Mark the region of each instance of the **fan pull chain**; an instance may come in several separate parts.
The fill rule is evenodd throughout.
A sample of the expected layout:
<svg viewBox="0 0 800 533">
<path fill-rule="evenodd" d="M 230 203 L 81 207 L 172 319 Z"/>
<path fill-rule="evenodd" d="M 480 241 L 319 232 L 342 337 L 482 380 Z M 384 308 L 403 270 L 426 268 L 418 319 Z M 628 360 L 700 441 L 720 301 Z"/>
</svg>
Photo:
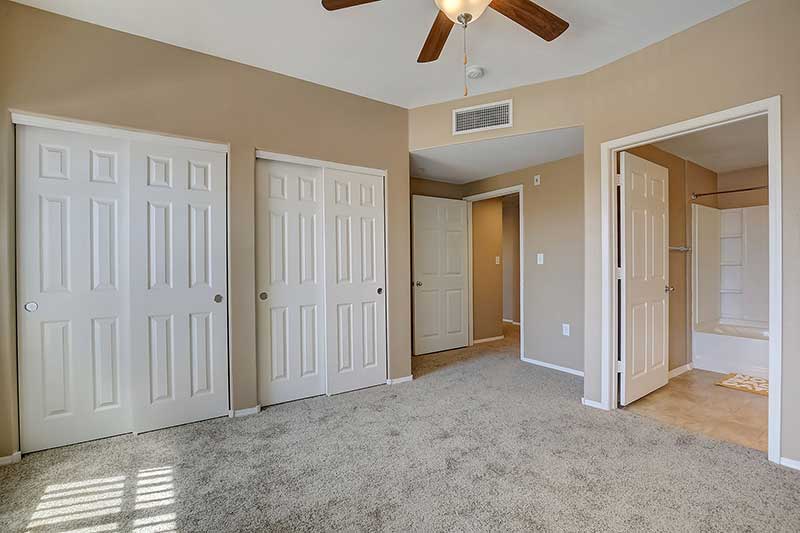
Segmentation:
<svg viewBox="0 0 800 533">
<path fill-rule="evenodd" d="M 463 36 L 464 58 L 463 66 L 464 76 L 464 97 L 468 96 L 468 88 L 467 67 L 468 63 L 467 46 L 467 28 L 468 24 L 464 21 L 463 28 Z"/>
</svg>

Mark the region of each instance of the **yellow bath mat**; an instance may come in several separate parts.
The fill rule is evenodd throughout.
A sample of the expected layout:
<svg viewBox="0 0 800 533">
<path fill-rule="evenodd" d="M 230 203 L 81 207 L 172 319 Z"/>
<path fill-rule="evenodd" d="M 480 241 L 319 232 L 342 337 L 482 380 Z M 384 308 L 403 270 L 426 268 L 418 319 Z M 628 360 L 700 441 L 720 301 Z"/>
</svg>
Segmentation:
<svg viewBox="0 0 800 533">
<path fill-rule="evenodd" d="M 737 373 L 729 373 L 720 380 L 717 385 L 728 388 L 752 393 L 764 396 L 768 396 L 768 392 L 769 388 L 767 379 L 763 378 L 754 377 Z"/>
</svg>

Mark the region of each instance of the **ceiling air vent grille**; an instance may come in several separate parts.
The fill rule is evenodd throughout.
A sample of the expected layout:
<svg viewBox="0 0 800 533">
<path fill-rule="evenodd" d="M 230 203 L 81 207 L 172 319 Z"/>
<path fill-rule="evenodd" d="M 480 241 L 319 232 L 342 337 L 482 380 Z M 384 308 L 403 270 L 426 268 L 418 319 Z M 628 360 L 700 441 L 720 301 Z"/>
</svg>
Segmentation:
<svg viewBox="0 0 800 533">
<path fill-rule="evenodd" d="M 453 110 L 453 135 L 457 135 L 489 130 L 512 127 L 513 123 L 513 113 L 512 100 L 480 105 L 472 107 Z"/>
</svg>

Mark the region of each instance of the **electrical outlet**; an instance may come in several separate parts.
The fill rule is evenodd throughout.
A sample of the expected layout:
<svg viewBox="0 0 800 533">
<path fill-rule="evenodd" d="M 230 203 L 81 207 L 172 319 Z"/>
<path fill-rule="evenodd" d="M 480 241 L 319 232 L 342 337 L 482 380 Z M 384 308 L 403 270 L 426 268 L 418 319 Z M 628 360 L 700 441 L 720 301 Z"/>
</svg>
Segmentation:
<svg viewBox="0 0 800 533">
<path fill-rule="evenodd" d="M 543 265 L 544 263 L 544 254 L 542 253 L 537 253 L 536 259 L 538 265 Z"/>
<path fill-rule="evenodd" d="M 539 186 L 541 183 L 541 176 L 539 175 L 535 175 L 534 178 L 534 186 Z"/>
<path fill-rule="evenodd" d="M 563 323 L 562 326 L 562 335 L 567 337 L 570 336 L 570 324 L 566 323 Z"/>
<path fill-rule="evenodd" d="M 501 263 L 501 259 L 500 256 L 496 256 L 495 260 L 495 264 L 498 265 L 502 264 Z"/>
</svg>

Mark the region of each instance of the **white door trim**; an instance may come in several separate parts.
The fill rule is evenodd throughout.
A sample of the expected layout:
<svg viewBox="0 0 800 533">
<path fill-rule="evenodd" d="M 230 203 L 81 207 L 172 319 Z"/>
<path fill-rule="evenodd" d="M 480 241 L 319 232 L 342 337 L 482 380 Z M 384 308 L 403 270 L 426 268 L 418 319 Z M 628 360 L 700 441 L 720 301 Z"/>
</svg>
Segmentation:
<svg viewBox="0 0 800 533">
<path fill-rule="evenodd" d="M 602 269 L 601 330 L 601 396 L 599 404 L 583 402 L 587 405 L 596 406 L 606 410 L 617 409 L 618 387 L 615 361 L 619 340 L 617 336 L 618 308 L 614 259 L 617 246 L 616 229 L 616 203 L 614 162 L 619 151 L 726 124 L 764 115 L 768 117 L 769 182 L 770 318 L 769 351 L 769 432 L 768 457 L 771 462 L 780 463 L 781 436 L 782 304 L 782 232 L 781 97 L 775 96 L 770 98 L 602 143 L 601 148 L 601 232 Z"/>
<path fill-rule="evenodd" d="M 140 142 L 151 142 L 202 150 L 225 153 L 229 153 L 229 144 L 217 143 L 143 131 L 116 127 L 97 123 L 55 117 L 21 111 L 11 110 L 12 123 L 17 124 L 71 132 L 80 133 Z"/>
<path fill-rule="evenodd" d="M 274 153 L 261 150 L 256 150 L 256 158 L 275 161 L 339 170 L 347 172 L 353 172 L 381 177 L 386 178 L 387 170 L 370 168 L 351 165 L 291 155 Z"/>
<path fill-rule="evenodd" d="M 468 272 L 469 276 L 468 280 L 469 290 L 468 302 L 469 316 L 469 335 L 470 345 L 475 344 L 473 326 L 473 288 L 472 277 L 473 273 L 472 225 L 472 203 L 487 199 L 505 196 L 515 193 L 519 194 L 519 222 L 520 258 L 520 359 L 525 361 L 525 321 L 524 317 L 525 303 L 525 292 L 524 288 L 525 276 L 525 236 L 524 213 L 524 184 L 519 184 L 513 186 L 468 196 L 463 198 L 468 204 L 467 214 L 468 218 Z"/>
</svg>

